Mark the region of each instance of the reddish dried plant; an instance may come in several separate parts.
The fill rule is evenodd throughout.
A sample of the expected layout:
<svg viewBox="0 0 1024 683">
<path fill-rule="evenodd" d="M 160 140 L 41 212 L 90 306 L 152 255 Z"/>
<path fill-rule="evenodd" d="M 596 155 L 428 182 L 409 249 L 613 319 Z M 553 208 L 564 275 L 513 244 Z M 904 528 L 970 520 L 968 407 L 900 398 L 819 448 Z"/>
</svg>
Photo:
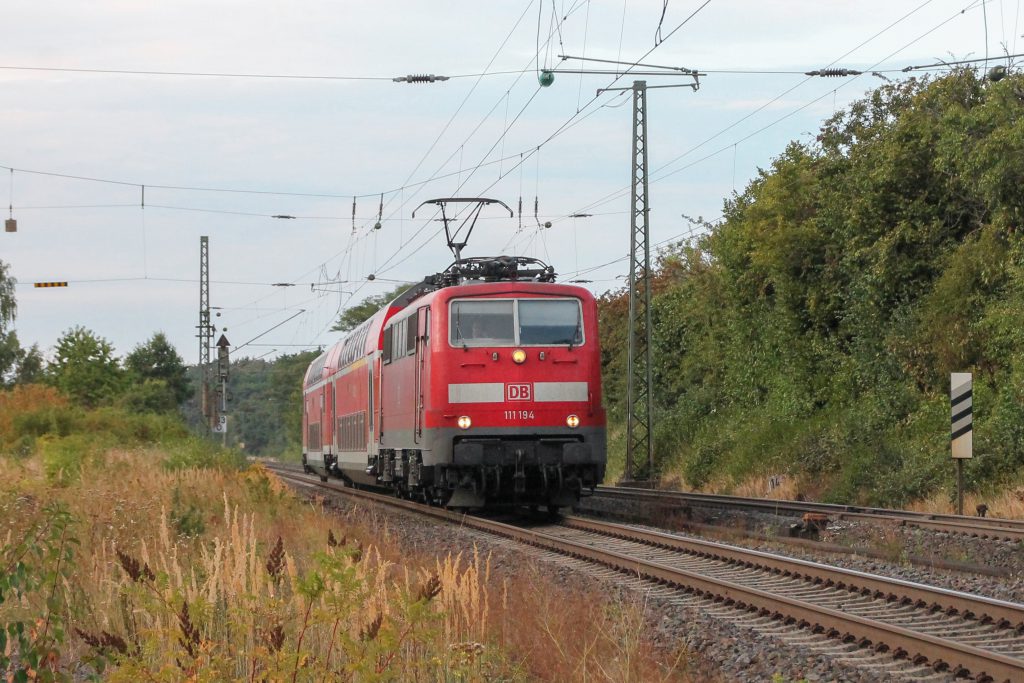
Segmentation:
<svg viewBox="0 0 1024 683">
<path fill-rule="evenodd" d="M 199 630 L 191 621 L 187 603 L 183 601 L 181 609 L 177 616 L 181 633 L 182 634 L 178 642 L 193 659 L 197 656 L 200 639 Z"/>
<path fill-rule="evenodd" d="M 155 580 L 155 575 L 148 565 L 133 557 L 117 549 L 116 554 L 119 561 L 120 565 L 125 572 L 133 581 L 138 582 L 143 579 L 151 581 Z"/>
<path fill-rule="evenodd" d="M 275 582 L 279 580 L 284 566 L 284 555 L 283 542 L 280 535 L 267 560 L 265 566 L 267 571 Z"/>
<path fill-rule="evenodd" d="M 128 645 L 124 639 L 117 635 L 102 631 L 97 635 L 91 634 L 75 627 L 75 631 L 83 641 L 95 649 L 101 651 L 114 651 L 123 655 L 128 653 Z"/>
</svg>

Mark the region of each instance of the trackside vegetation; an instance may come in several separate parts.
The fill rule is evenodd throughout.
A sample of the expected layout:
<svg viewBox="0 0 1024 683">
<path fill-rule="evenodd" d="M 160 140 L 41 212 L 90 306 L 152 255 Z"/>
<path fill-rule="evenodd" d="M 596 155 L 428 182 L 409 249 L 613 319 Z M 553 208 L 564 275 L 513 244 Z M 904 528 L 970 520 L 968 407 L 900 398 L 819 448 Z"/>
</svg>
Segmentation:
<svg viewBox="0 0 1024 683">
<path fill-rule="evenodd" d="M 135 412 L 114 406 L 86 409 L 52 386 L 20 385 L 0 392 L 0 679 L 7 681 L 254 681 L 689 681 L 684 654 L 653 649 L 646 633 L 651 617 L 642 601 L 613 604 L 607 596 L 553 583 L 540 566 L 501 574 L 492 571 L 491 558 L 477 551 L 449 552 L 449 543 L 439 539 L 437 553 L 416 553 L 399 545 L 385 521 L 365 508 L 341 514 L 318 501 L 298 497 L 261 466 L 248 463 L 240 453 L 192 436 L 177 415 Z"/>
<path fill-rule="evenodd" d="M 975 459 L 967 465 L 968 486 L 976 492 L 1018 482 L 1024 456 L 1024 75 L 1013 73 L 996 83 L 968 68 L 937 78 L 911 79 L 882 86 L 826 121 L 813 142 L 793 142 L 741 192 L 725 202 L 723 217 L 696 240 L 675 245 L 660 256 L 653 293 L 657 457 L 664 476 L 700 487 L 732 488 L 757 476 L 788 474 L 804 493 L 829 500 L 895 505 L 952 491 L 953 470 L 949 453 L 949 372 L 974 372 Z M 619 425 L 624 421 L 626 293 L 612 291 L 601 299 L 605 392 Z M 616 431 L 612 443 L 620 459 L 624 440 Z"/>
</svg>

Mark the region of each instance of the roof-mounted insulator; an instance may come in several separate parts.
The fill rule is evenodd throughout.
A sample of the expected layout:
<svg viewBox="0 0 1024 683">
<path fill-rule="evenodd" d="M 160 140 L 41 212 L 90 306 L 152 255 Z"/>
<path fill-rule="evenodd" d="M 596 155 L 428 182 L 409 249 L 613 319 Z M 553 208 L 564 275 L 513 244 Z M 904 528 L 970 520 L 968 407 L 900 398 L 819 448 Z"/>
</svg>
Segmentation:
<svg viewBox="0 0 1024 683">
<path fill-rule="evenodd" d="M 397 77 L 393 78 L 393 82 L 420 83 L 432 83 L 438 81 L 446 81 L 450 78 L 446 76 L 439 76 L 432 74 L 409 74 L 411 75 Z"/>
<path fill-rule="evenodd" d="M 830 77 L 841 77 L 861 75 L 863 72 L 854 69 L 838 68 L 828 68 L 824 69 L 805 72 L 805 75 L 809 76 Z"/>
</svg>

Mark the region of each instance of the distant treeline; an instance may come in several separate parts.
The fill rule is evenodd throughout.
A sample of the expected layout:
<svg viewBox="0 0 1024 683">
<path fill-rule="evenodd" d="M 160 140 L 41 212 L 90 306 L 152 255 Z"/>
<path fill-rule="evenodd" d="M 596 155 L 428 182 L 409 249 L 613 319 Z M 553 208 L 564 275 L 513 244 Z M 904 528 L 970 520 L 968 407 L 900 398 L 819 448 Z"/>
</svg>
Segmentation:
<svg viewBox="0 0 1024 683">
<path fill-rule="evenodd" d="M 731 485 L 752 476 L 788 473 L 809 493 L 833 499 L 895 504 L 949 489 L 954 470 L 949 455 L 949 372 L 974 372 L 975 458 L 966 468 L 970 487 L 983 488 L 1014 481 L 1024 461 L 1024 190 L 1024 75 L 1012 73 L 995 82 L 972 70 L 958 70 L 940 78 L 911 79 L 882 86 L 826 121 L 813 142 L 794 142 L 742 192 L 725 202 L 724 217 L 700 238 L 668 249 L 659 260 L 653 289 L 654 385 L 657 459 L 665 476 L 679 475 L 692 485 Z M 627 301 L 623 290 L 601 298 L 605 388 L 615 424 L 624 423 Z M 613 454 L 621 459 L 623 442 L 613 438 Z"/>
<path fill-rule="evenodd" d="M 301 385 L 304 374 L 310 362 L 318 355 L 319 350 L 283 355 L 272 361 L 244 358 L 231 362 L 228 386 L 228 444 L 239 448 L 247 454 L 283 457 L 298 460 L 301 454 Z M 198 400 L 192 397 L 185 405 L 186 416 L 190 424 L 202 430 Z M 198 368 L 189 368 L 194 385 L 198 387 L 200 380 Z"/>
<path fill-rule="evenodd" d="M 201 416 L 199 397 L 201 378 L 198 367 L 187 366 L 163 332 L 157 332 L 120 358 L 107 338 L 79 325 L 66 330 L 57 341 L 47 359 L 37 344 L 24 349 L 13 327 L 16 317 L 15 283 L 6 264 L 0 260 L 0 406 L 44 410 L 40 419 L 49 426 L 15 425 L 7 438 L 0 434 L 0 453 L 7 447 L 23 450 L 35 447 L 20 443 L 23 436 L 32 441 L 52 427 L 62 434 L 72 429 L 49 424 L 55 420 L 64 420 L 71 425 L 82 410 L 103 409 L 108 420 L 134 424 L 134 416 L 151 415 L 171 418 L 167 424 L 186 422 L 200 437 L 214 438 Z M 301 382 L 307 366 L 319 352 L 313 351 L 280 356 L 275 361 L 241 358 L 231 363 L 228 393 L 229 428 L 227 443 L 249 454 L 299 458 L 301 450 Z M 46 404 L 53 403 L 53 411 L 45 412 Z M 40 385 L 52 387 L 45 391 Z"/>
</svg>

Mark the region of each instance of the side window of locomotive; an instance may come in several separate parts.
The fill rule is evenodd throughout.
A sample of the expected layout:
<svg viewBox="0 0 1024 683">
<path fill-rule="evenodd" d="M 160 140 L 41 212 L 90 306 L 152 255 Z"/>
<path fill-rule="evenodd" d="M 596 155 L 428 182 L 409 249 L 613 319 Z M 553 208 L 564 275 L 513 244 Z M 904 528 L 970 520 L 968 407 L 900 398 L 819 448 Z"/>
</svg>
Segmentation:
<svg viewBox="0 0 1024 683">
<path fill-rule="evenodd" d="M 417 333 L 417 317 L 414 315 L 406 320 L 407 327 L 406 340 L 406 346 L 405 351 L 407 355 L 413 355 L 415 352 Z"/>
<path fill-rule="evenodd" d="M 391 346 L 394 327 L 388 327 L 384 330 L 383 349 L 383 364 L 388 364 L 392 361 Z"/>
<path fill-rule="evenodd" d="M 452 301 L 450 312 L 450 343 L 454 346 L 509 346 L 515 344 L 515 329 L 513 307 L 515 302 L 508 300 L 478 300 L 474 301 Z"/>
<path fill-rule="evenodd" d="M 520 299 L 518 303 L 519 343 L 525 345 L 572 345 L 577 346 L 583 343 L 582 314 L 580 303 L 576 300 Z"/>
<path fill-rule="evenodd" d="M 406 355 L 404 345 L 408 320 L 404 320 L 396 325 L 396 331 L 393 337 L 393 358 L 396 359 L 404 357 Z"/>
</svg>

